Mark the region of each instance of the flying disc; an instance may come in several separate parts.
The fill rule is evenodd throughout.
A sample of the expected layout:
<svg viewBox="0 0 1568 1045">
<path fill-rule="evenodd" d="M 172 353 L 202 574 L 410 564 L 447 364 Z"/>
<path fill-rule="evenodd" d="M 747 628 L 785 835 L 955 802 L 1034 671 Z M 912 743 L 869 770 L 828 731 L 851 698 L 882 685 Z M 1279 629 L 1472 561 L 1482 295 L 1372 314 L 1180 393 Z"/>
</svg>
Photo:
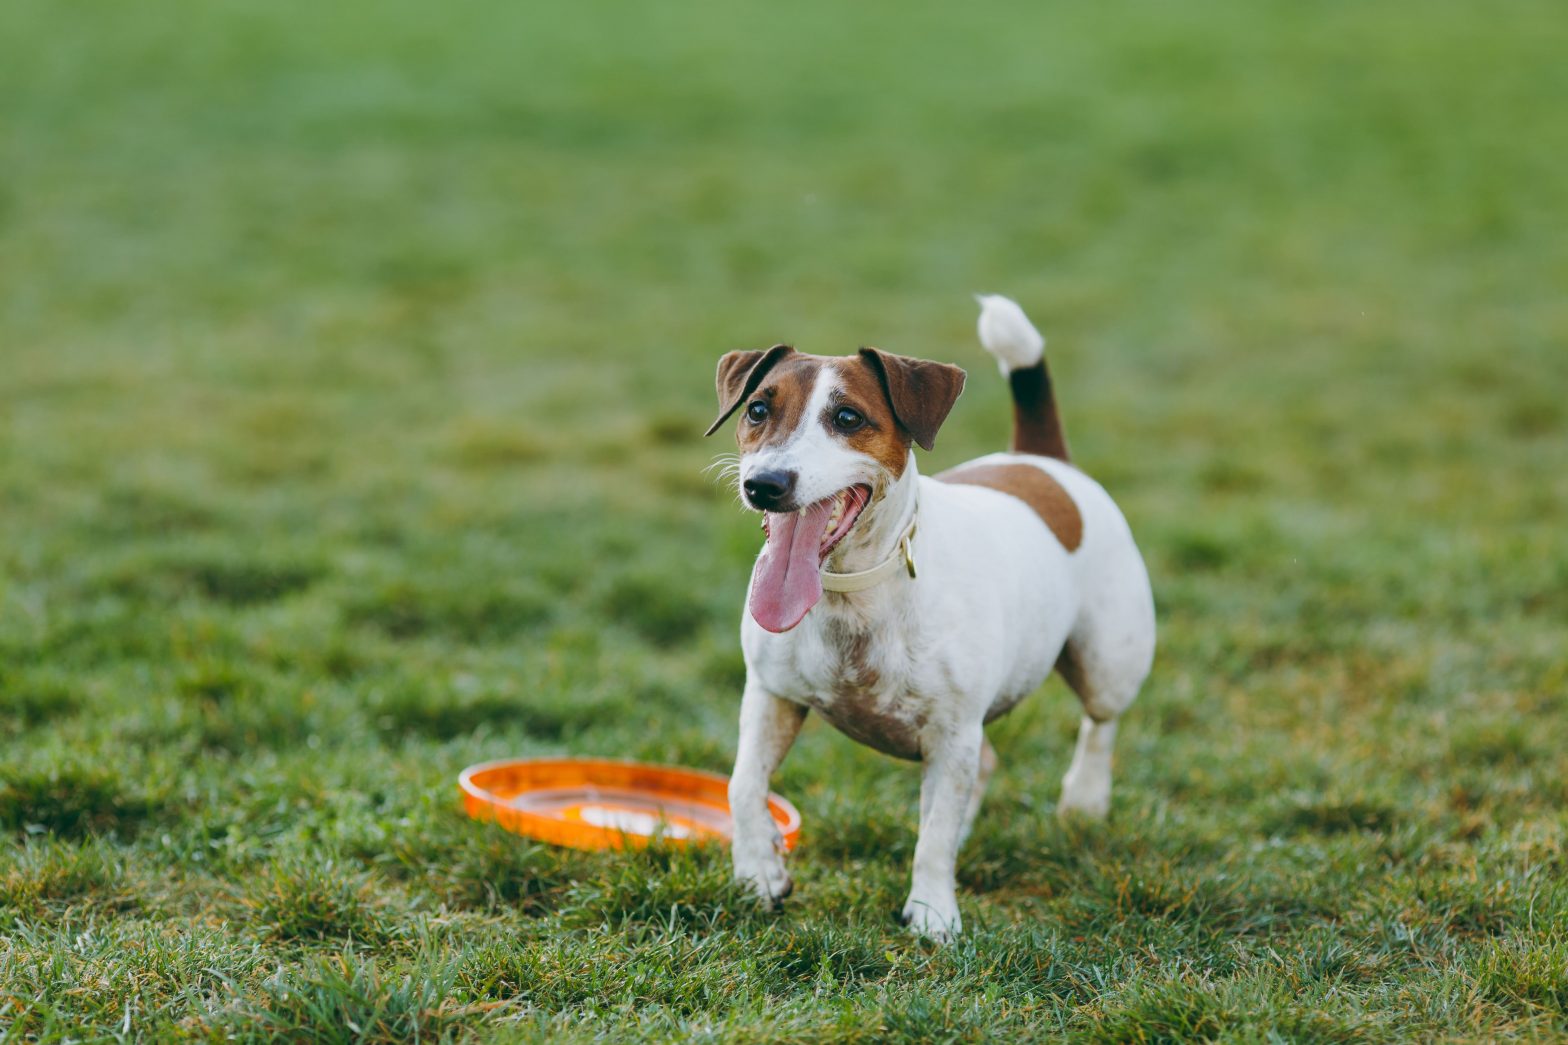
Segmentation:
<svg viewBox="0 0 1568 1045">
<path fill-rule="evenodd" d="M 728 776 L 683 768 L 615 760 L 566 758 L 498 761 L 471 766 L 460 774 L 459 785 L 468 816 L 494 821 L 514 833 L 557 845 L 589 850 L 639 848 L 656 839 L 682 844 L 729 840 L 734 830 L 728 800 Z M 779 795 L 768 794 L 768 808 L 782 836 L 785 850 L 792 849 L 798 840 L 801 818 L 794 806 Z"/>
</svg>

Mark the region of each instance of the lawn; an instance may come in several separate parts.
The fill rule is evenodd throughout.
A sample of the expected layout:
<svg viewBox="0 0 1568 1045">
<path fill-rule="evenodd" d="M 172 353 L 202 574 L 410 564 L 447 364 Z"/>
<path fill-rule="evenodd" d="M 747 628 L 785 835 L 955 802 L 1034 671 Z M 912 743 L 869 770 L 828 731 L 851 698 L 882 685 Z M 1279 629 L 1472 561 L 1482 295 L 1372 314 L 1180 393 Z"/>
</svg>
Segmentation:
<svg viewBox="0 0 1568 1045">
<path fill-rule="evenodd" d="M 1557 2 L 961 4 L 346 4 L 7 0 L 0 21 L 0 1040 L 586 1040 L 843 1041 L 1542 1039 L 1568 1034 L 1568 239 L 1568 22 Z M 974 340 L 973 290 L 1017 296 L 1045 331 L 1075 456 L 1124 506 L 1154 575 L 1162 638 L 1155 673 L 1122 727 L 1113 815 L 1104 826 L 1063 828 L 1052 812 L 1079 713 L 1058 680 L 990 730 L 1002 762 L 959 871 L 967 935 L 946 949 L 912 940 L 896 923 L 912 856 L 918 773 L 812 723 L 775 782 L 806 818 L 793 899 L 770 915 L 732 888 L 724 851 L 579 854 L 538 847 L 461 816 L 454 779 L 485 758 L 569 753 L 635 757 L 728 771 L 743 671 L 736 629 L 758 528 L 702 471 L 729 436 L 705 440 L 716 356 L 785 339 L 808 351 L 847 352 L 862 344 L 965 364 L 972 381 L 924 471 L 1002 447 L 1010 426 L 1006 389 Z"/>
</svg>

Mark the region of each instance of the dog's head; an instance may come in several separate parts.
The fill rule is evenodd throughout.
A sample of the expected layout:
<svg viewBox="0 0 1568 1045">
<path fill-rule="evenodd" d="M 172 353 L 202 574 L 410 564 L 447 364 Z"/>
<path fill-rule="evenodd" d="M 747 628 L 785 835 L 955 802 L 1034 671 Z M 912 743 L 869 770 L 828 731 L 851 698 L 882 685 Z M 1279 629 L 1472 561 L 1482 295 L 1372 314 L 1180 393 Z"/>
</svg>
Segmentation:
<svg viewBox="0 0 1568 1045">
<path fill-rule="evenodd" d="M 711 435 L 732 415 L 740 411 L 738 479 L 743 503 L 764 514 L 768 541 L 754 573 L 750 602 L 751 615 L 765 629 L 781 633 L 795 626 L 821 597 L 820 567 L 906 471 L 912 443 L 928 450 L 962 389 L 965 375 L 958 367 L 899 356 L 867 347 L 848 357 L 813 357 L 781 345 L 762 351 L 732 351 L 719 360 L 716 381 L 720 412 L 707 434 Z"/>
</svg>

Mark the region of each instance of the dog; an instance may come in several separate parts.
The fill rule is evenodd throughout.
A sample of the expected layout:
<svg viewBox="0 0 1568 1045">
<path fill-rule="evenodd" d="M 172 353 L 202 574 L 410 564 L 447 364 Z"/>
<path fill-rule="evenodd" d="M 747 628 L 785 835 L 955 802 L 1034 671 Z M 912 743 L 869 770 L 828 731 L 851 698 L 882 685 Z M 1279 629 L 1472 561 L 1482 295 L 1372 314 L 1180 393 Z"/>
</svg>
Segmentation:
<svg viewBox="0 0 1568 1045">
<path fill-rule="evenodd" d="M 708 436 L 739 412 L 734 468 L 743 504 L 762 514 L 766 540 L 751 576 L 741 635 L 747 673 L 740 711 L 738 748 L 730 786 L 733 873 L 771 907 L 794 889 L 766 802 L 770 780 L 812 709 L 851 738 L 892 756 L 923 762 L 918 838 L 903 922 L 915 933 L 943 942 L 962 930 L 955 880 L 956 856 L 975 819 L 996 758 L 983 729 L 1058 671 L 1081 701 L 1083 715 L 1057 813 L 1102 818 L 1110 806 L 1112 749 L 1119 717 L 1133 702 L 1153 664 L 1156 621 L 1147 570 L 1123 515 L 1101 486 L 1071 464 L 1044 354 L 1045 341 L 1015 301 L 996 295 L 980 297 L 979 337 L 1011 385 L 1014 421 L 1010 452 L 990 454 L 929 478 L 918 474 L 913 447 L 929 451 L 967 378 L 959 367 L 864 348 L 844 358 L 807 355 L 786 346 L 726 353 L 716 367 L 719 411 Z"/>
</svg>

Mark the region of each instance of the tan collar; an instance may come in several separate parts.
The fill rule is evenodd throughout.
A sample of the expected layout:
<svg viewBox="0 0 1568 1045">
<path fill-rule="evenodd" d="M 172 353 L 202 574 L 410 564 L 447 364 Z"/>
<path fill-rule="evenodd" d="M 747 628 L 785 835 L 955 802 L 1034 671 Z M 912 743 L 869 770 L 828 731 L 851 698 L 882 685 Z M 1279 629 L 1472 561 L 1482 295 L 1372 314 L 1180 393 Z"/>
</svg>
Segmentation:
<svg viewBox="0 0 1568 1045">
<path fill-rule="evenodd" d="M 913 513 L 908 525 L 891 555 L 879 564 L 866 570 L 854 572 L 835 572 L 824 568 L 820 570 L 821 585 L 825 591 L 845 593 L 862 591 L 891 578 L 904 569 L 912 580 L 916 577 L 916 568 L 912 550 L 912 541 L 916 527 L 916 517 Z"/>
</svg>

